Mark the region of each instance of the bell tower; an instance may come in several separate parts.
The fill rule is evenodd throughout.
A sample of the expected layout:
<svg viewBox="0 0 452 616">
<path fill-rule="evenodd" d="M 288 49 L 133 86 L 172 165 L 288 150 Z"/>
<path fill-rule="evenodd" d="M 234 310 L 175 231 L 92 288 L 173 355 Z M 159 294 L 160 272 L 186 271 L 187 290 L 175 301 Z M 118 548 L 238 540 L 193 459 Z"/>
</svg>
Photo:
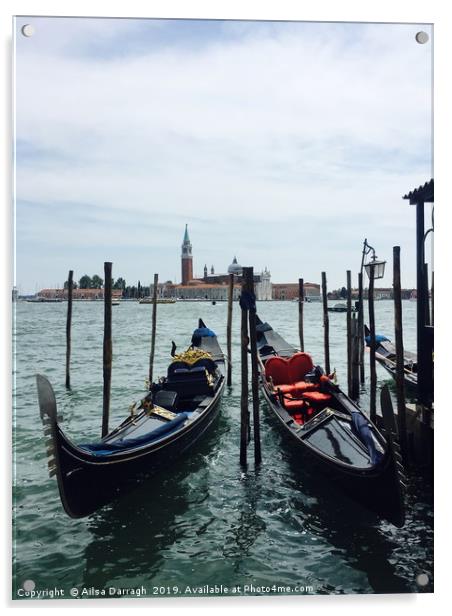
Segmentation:
<svg viewBox="0 0 452 616">
<path fill-rule="evenodd" d="M 181 265 L 182 281 L 182 285 L 186 285 L 190 281 L 193 279 L 193 269 L 192 246 L 189 238 L 188 229 L 188 225 L 186 224 L 183 242 L 181 249 Z"/>
</svg>

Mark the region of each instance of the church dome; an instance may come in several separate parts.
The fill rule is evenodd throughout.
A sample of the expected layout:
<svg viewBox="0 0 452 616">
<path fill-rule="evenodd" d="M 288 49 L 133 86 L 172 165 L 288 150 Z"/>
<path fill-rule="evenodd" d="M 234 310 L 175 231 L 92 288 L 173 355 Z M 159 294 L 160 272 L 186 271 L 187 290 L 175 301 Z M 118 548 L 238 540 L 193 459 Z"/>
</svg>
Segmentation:
<svg viewBox="0 0 452 616">
<path fill-rule="evenodd" d="M 237 275 L 241 275 L 242 273 L 242 267 L 237 261 L 237 257 L 236 259 L 235 255 L 232 263 L 228 268 L 228 273 L 230 274 L 232 273 Z"/>
</svg>

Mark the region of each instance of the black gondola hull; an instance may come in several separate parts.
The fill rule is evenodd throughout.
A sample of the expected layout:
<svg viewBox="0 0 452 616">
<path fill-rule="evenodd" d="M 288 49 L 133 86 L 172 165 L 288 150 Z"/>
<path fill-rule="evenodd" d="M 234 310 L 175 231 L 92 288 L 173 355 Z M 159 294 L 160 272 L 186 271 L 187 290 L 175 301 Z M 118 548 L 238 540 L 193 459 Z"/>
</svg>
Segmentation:
<svg viewBox="0 0 452 616">
<path fill-rule="evenodd" d="M 309 393 L 305 398 L 303 393 L 312 381 L 304 381 L 303 376 L 296 378 L 297 372 L 288 373 L 283 366 L 298 354 L 297 350 L 284 340 L 269 324 L 257 319 L 258 349 L 260 356 L 260 380 L 261 390 L 271 411 L 303 460 L 302 467 L 312 476 L 318 473 L 329 478 L 350 497 L 369 510 L 399 527 L 404 525 L 404 476 L 400 456 L 393 438 L 393 410 L 386 414 L 384 436 L 356 404 L 325 376 L 314 386 L 320 394 L 317 400 L 329 400 L 317 407 L 307 406 L 302 400 L 309 400 Z M 272 363 L 280 367 L 275 372 L 270 369 L 267 379 L 267 363 L 274 355 L 282 359 Z M 307 357 L 302 359 L 305 366 L 313 362 Z M 306 415 L 292 409 L 304 407 Z M 275 386 L 273 376 L 277 381 Z"/>
<path fill-rule="evenodd" d="M 282 418 L 277 405 L 275 405 L 269 396 L 267 391 L 263 386 L 262 390 L 267 403 L 273 414 L 277 419 L 280 428 L 285 437 L 289 438 L 299 454 L 302 461 L 301 467 L 312 476 L 319 473 L 339 487 L 353 500 L 370 511 L 399 527 L 404 525 L 404 511 L 399 483 L 399 472 L 394 459 L 388 451 L 378 466 L 368 471 L 346 468 L 327 459 L 316 450 L 310 447 L 287 425 L 286 421 Z"/>
<path fill-rule="evenodd" d="M 221 390 L 207 412 L 195 423 L 165 442 L 146 448 L 141 452 L 134 452 L 125 456 L 118 460 L 93 460 L 71 444 L 57 424 L 55 439 L 57 460 L 57 478 L 63 507 L 69 516 L 75 518 L 85 517 L 135 487 L 139 483 L 162 469 L 165 469 L 192 447 L 209 428 L 218 415 Z"/>
<path fill-rule="evenodd" d="M 376 355 L 376 360 L 388 373 L 395 381 L 396 379 L 396 368 L 393 362 L 389 362 L 383 357 Z M 404 374 L 404 383 L 408 390 L 412 393 L 416 393 L 417 389 L 417 374 Z"/>
<path fill-rule="evenodd" d="M 70 517 L 79 518 L 89 515 L 133 488 L 148 477 L 162 470 L 166 471 L 176 459 L 182 456 L 202 437 L 217 417 L 225 384 L 225 360 L 215 336 L 211 333 L 197 334 L 196 342 L 192 338 L 192 344 L 199 349 L 208 352 L 215 371 L 204 377 L 206 385 L 201 386 L 202 395 L 193 394 L 193 381 L 184 381 L 181 392 L 184 409 L 179 414 L 159 406 L 149 408 L 144 403 L 147 399 L 141 402 L 139 415 L 130 416 L 98 443 L 77 446 L 65 435 L 59 424 L 55 394 L 46 377 L 37 376 L 40 413 L 47 439 L 48 466 L 50 476 L 56 476 L 63 508 Z M 207 329 L 201 319 L 198 327 Z M 155 407 L 159 419 L 155 419 Z"/>
<path fill-rule="evenodd" d="M 387 339 L 385 341 L 376 343 L 375 354 L 375 359 L 390 375 L 395 381 L 397 377 L 396 352 L 396 346 Z M 404 384 L 411 393 L 417 392 L 417 371 L 413 369 L 413 364 L 417 364 L 417 355 L 414 353 L 405 351 L 404 358 Z M 367 339 L 370 335 L 370 329 L 365 325 L 365 333 Z M 369 342 L 367 344 L 369 347 Z"/>
</svg>

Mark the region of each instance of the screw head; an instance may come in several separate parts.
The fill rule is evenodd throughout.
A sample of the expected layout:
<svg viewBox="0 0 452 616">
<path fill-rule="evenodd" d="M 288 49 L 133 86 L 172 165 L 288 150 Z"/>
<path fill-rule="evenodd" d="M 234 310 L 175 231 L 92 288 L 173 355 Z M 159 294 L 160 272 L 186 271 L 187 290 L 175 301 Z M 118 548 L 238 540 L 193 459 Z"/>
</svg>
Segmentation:
<svg viewBox="0 0 452 616">
<path fill-rule="evenodd" d="M 21 31 L 24 37 L 32 37 L 35 31 L 35 30 L 33 26 L 29 24 L 27 24 L 22 27 Z"/>
<path fill-rule="evenodd" d="M 23 582 L 22 586 L 25 591 L 29 592 L 34 590 L 36 585 L 34 581 L 28 579 Z"/>
<path fill-rule="evenodd" d="M 424 31 L 419 31 L 415 36 L 416 41 L 420 44 L 424 44 L 428 42 L 429 40 L 429 35 Z"/>
<path fill-rule="evenodd" d="M 424 587 L 425 585 L 426 587 L 429 582 L 429 577 L 427 574 L 423 573 L 421 574 L 420 574 L 416 577 L 416 581 L 418 585 Z"/>
</svg>

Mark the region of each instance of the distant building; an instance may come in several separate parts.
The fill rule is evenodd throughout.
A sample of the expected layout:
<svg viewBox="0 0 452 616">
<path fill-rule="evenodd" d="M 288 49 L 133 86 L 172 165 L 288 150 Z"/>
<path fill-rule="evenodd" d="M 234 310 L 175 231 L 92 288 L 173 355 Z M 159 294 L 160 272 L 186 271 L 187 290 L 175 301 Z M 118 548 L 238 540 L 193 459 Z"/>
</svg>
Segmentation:
<svg viewBox="0 0 452 616">
<path fill-rule="evenodd" d="M 393 287 L 389 288 L 374 288 L 374 299 L 377 300 L 389 299 L 393 299 Z M 416 297 L 416 289 L 401 289 L 401 299 L 408 299 L 412 298 L 414 292 L 414 297 Z M 368 288 L 363 289 L 363 295 L 364 299 L 368 299 Z"/>
<path fill-rule="evenodd" d="M 289 300 L 298 299 L 299 293 L 299 283 L 274 283 L 272 286 L 272 298 L 275 300 Z M 320 301 L 320 285 L 315 283 L 308 283 L 304 283 L 304 290 L 305 298 L 309 301 Z"/>
<path fill-rule="evenodd" d="M 73 289 L 72 294 L 73 300 L 104 300 L 104 288 L 100 289 Z M 43 289 L 36 295 L 49 299 L 59 298 L 64 299 L 68 298 L 68 289 Z M 112 289 L 112 299 L 120 299 L 122 296 L 122 289 Z"/>
<path fill-rule="evenodd" d="M 234 274 L 234 299 L 239 298 L 242 278 L 242 267 L 238 262 L 235 255 L 226 273 L 215 273 L 214 264 L 210 268 L 210 274 L 206 263 L 204 266 L 202 279 L 193 278 L 193 254 L 187 226 L 186 226 L 182 245 L 181 260 L 182 283 L 178 285 L 169 283 L 165 284 L 165 296 L 183 299 L 227 300 L 228 287 L 230 273 Z M 261 273 L 254 274 L 256 300 L 272 300 L 272 288 L 270 271 L 266 268 Z"/>
<path fill-rule="evenodd" d="M 189 238 L 188 229 L 188 225 L 186 225 L 184 237 L 181 249 L 181 275 L 182 285 L 186 285 L 190 281 L 193 279 L 193 267 L 192 246 Z"/>
</svg>

